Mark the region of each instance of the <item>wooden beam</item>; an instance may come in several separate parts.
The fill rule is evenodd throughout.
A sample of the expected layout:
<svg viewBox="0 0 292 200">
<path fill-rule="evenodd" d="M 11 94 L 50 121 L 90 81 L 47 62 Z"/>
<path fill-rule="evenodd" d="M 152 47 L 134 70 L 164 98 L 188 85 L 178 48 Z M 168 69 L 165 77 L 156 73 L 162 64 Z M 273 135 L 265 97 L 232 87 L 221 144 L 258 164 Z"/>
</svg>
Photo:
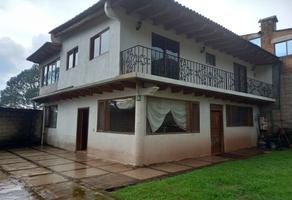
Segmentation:
<svg viewBox="0 0 292 200">
<path fill-rule="evenodd" d="M 208 28 L 205 26 L 204 26 L 199 29 L 198 30 L 187 33 L 184 34 L 187 34 L 187 38 L 189 38 L 198 37 L 198 36 L 206 34 L 206 32 L 213 31 L 211 30 L 212 29 L 208 30 L 210 28 Z"/>
<path fill-rule="evenodd" d="M 162 16 L 170 10 L 171 6 L 170 7 L 168 3 L 165 7 L 164 5 L 163 8 L 159 9 L 153 13 L 153 12 L 147 15 L 145 15 L 141 16 L 140 20 L 144 20 L 148 19 L 152 20 L 154 19 Z"/>
<path fill-rule="evenodd" d="M 168 30 L 172 28 L 179 29 L 180 27 L 189 26 L 193 24 L 193 22 L 188 20 L 184 18 L 186 16 L 181 16 L 183 17 L 177 18 L 177 19 L 170 22 L 164 25 L 164 27 L 167 31 Z"/>
<path fill-rule="evenodd" d="M 126 87 L 134 89 L 136 88 L 136 83 L 135 82 L 127 81 L 121 81 L 121 84 L 125 87 Z"/>
<path fill-rule="evenodd" d="M 183 88 L 178 86 L 175 86 L 171 87 L 171 92 L 174 93 L 179 93 L 182 89 Z"/>
<path fill-rule="evenodd" d="M 114 83 L 109 85 L 115 90 L 123 91 L 124 90 L 124 86 L 122 84 Z"/>
<path fill-rule="evenodd" d="M 185 34 L 187 35 L 194 32 L 204 30 L 206 26 L 205 24 L 199 24 L 196 29 L 192 26 L 186 27 L 186 28 L 179 31 L 176 31 L 176 34 L 180 35 L 181 34 Z"/>
<path fill-rule="evenodd" d="M 209 40 L 209 41 L 212 40 L 220 39 L 223 35 L 223 33 L 221 32 L 214 31 L 212 32 L 211 32 L 202 36 L 196 38 L 196 41 L 199 42 L 204 42 L 204 43 Z"/>
<path fill-rule="evenodd" d="M 178 18 L 179 18 L 185 14 L 182 12 L 177 13 L 176 16 L 175 14 L 174 16 L 172 12 L 171 15 L 167 15 L 167 16 L 163 18 L 157 17 L 154 19 L 153 18 L 153 23 L 154 25 L 158 25 L 166 23 L 170 21 L 175 20 Z"/>
<path fill-rule="evenodd" d="M 131 14 L 135 12 L 135 13 L 139 13 L 139 12 L 144 10 L 152 6 L 152 1 L 154 0 L 149 0 L 143 5 L 139 4 L 140 2 L 138 4 L 138 5 L 126 11 L 127 14 Z"/>
</svg>

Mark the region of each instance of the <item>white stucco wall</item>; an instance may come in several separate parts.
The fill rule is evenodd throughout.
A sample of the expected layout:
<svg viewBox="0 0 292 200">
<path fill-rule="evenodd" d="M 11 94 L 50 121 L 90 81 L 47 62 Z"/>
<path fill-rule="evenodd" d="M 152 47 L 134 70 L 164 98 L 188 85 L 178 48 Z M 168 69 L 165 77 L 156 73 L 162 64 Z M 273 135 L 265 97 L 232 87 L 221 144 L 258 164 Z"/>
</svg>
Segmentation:
<svg viewBox="0 0 292 200">
<path fill-rule="evenodd" d="M 117 76 L 120 74 L 120 51 L 137 45 L 141 45 L 147 47 L 152 47 L 152 32 L 153 32 L 176 41 L 180 43 L 180 57 L 196 62 L 205 63 L 205 51 L 215 55 L 217 68 L 233 72 L 233 63 L 235 62 L 247 66 L 247 76 L 253 78 L 270 83 L 271 83 L 272 70 L 271 66 L 257 66 L 255 67 L 251 64 L 211 48 L 207 46 L 204 53 L 200 52 L 203 45 L 192 40 L 183 35 L 178 35 L 172 30 L 166 30 L 161 26 L 155 26 L 149 21 L 143 21 L 141 29 L 137 31 L 136 28 L 138 17 L 131 15 L 126 15 L 122 9 L 114 8 L 118 19 L 110 19 L 105 16 L 101 17 L 90 22 L 62 37 L 58 38 L 62 43 L 62 49 L 60 53 L 60 59 L 61 67 L 59 80 L 55 87 L 47 87 L 41 88 L 40 94 L 44 94 L 49 93 L 55 90 L 61 89 L 73 86 L 78 86 Z M 104 30 L 109 27 L 110 37 L 109 52 L 97 57 L 92 60 L 89 60 L 90 38 Z M 66 70 L 67 52 L 74 48 L 74 47 L 78 46 L 79 52 L 78 59 L 78 63 L 76 67 L 68 70 Z M 49 62 L 45 62 L 40 64 L 41 66 L 45 65 Z"/>
<path fill-rule="evenodd" d="M 151 48 L 152 44 L 152 33 L 155 33 L 173 40 L 179 42 L 180 46 L 180 57 L 185 58 L 185 59 L 202 63 L 205 63 L 205 52 L 211 53 L 216 56 L 216 67 L 233 73 L 233 64 L 236 63 L 243 65 L 247 67 L 247 77 L 254 78 L 263 81 L 271 81 L 266 76 L 272 76 L 272 65 L 262 66 L 256 66 L 253 70 L 253 64 L 244 61 L 222 52 L 216 50 L 206 46 L 204 54 L 200 52 L 204 44 L 198 43 L 194 40 L 190 39 L 183 35 L 177 35 L 174 30 L 166 30 L 163 26 L 159 26 L 153 25 L 152 21 L 143 21 L 142 24 L 141 29 L 137 31 L 136 26 L 138 17 L 127 15 L 121 10 L 118 11 L 121 22 L 121 50 L 123 50 L 139 45 Z M 255 75 L 254 71 L 259 67 L 261 69 L 266 68 L 265 76 L 253 76 Z"/>
<path fill-rule="evenodd" d="M 93 153 L 104 159 L 111 160 L 123 163 L 136 165 L 137 159 L 144 164 L 148 164 L 178 160 L 186 158 L 196 157 L 211 154 L 210 123 L 210 104 L 219 104 L 224 106 L 223 115 L 225 152 L 232 151 L 244 148 L 256 146 L 257 137 L 256 122 L 253 127 L 226 127 L 226 119 L 225 104 L 235 104 L 237 103 L 210 98 L 202 97 L 196 97 L 192 95 L 185 95 L 181 93 L 174 94 L 167 90 L 155 93 L 155 97 L 168 98 L 189 101 L 195 101 L 200 103 L 200 133 L 183 133 L 160 135 L 148 135 L 140 131 L 144 129 L 137 127 L 138 132 L 134 135 L 124 134 L 96 132 L 97 118 L 97 99 L 103 99 L 116 98 L 135 95 L 135 90 L 120 91 L 122 92 L 108 93 L 98 95 L 57 102 L 58 106 L 58 117 L 56 129 L 47 129 L 47 142 L 52 145 L 74 151 L 76 142 L 77 114 L 78 108 L 90 107 L 89 117 L 88 152 Z M 258 111 L 256 106 L 253 107 L 255 117 Z M 142 122 L 145 115 L 140 115 L 139 121 Z"/>
</svg>

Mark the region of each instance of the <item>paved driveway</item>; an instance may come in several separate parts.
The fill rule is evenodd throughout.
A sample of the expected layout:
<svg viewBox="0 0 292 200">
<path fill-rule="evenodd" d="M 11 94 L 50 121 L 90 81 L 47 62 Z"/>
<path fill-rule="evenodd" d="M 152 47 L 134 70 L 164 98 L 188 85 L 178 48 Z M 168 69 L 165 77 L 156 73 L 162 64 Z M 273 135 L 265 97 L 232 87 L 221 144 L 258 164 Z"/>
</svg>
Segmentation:
<svg viewBox="0 0 292 200">
<path fill-rule="evenodd" d="M 230 160 L 231 158 L 215 156 L 190 159 L 168 163 L 152 165 L 148 167 L 137 168 L 99 159 L 94 155 L 81 152 L 76 153 L 48 146 L 38 147 L 10 149 L 4 151 L 0 151 L 0 166 L 2 171 L 2 175 L 17 180 L 17 184 L 13 184 L 20 187 L 24 190 L 19 199 L 22 199 L 26 195 L 28 199 L 113 199 L 105 191 L 109 191 L 121 187 L 151 179 L 159 178 L 187 171 Z M 0 200 L 1 196 L 1 184 L 0 186 Z"/>
</svg>

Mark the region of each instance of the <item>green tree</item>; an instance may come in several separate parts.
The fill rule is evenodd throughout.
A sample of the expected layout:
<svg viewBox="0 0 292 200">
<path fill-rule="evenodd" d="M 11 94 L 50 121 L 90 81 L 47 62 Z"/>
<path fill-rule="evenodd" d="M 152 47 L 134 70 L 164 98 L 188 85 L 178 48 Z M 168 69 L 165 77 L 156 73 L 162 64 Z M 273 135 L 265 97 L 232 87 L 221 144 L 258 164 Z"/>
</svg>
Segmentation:
<svg viewBox="0 0 292 200">
<path fill-rule="evenodd" d="M 40 76 L 39 69 L 38 65 L 33 65 L 31 68 L 23 71 L 19 74 L 17 76 L 13 77 L 8 81 L 5 89 L 1 91 L 0 104 L 0 106 L 6 107 L 21 108 L 31 108 L 35 109 L 39 107 L 37 103 L 30 100 L 34 97 L 38 96 L 39 90 L 39 82 Z"/>
</svg>

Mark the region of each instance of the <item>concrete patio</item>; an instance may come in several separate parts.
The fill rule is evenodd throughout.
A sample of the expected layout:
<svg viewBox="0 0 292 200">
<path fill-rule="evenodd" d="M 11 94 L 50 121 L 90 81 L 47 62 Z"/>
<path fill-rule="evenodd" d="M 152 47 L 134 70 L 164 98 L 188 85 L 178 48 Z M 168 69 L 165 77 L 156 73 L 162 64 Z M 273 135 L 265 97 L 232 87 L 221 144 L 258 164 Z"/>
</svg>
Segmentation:
<svg viewBox="0 0 292 200">
<path fill-rule="evenodd" d="M 175 162 L 151 165 L 151 166 L 137 168 L 99 159 L 94 155 L 83 152 L 72 152 L 48 146 L 41 147 L 19 148 L 0 151 L 0 165 L 2 172 L 19 181 L 32 191 L 34 195 L 42 199 L 105 199 L 111 199 L 105 191 L 110 191 L 118 188 L 148 180 L 169 176 L 179 173 L 227 161 L 238 158 L 242 155 L 255 155 L 260 152 L 253 150 L 244 150 L 240 152 L 236 152 L 235 156 L 213 156 L 188 159 Z"/>
</svg>

